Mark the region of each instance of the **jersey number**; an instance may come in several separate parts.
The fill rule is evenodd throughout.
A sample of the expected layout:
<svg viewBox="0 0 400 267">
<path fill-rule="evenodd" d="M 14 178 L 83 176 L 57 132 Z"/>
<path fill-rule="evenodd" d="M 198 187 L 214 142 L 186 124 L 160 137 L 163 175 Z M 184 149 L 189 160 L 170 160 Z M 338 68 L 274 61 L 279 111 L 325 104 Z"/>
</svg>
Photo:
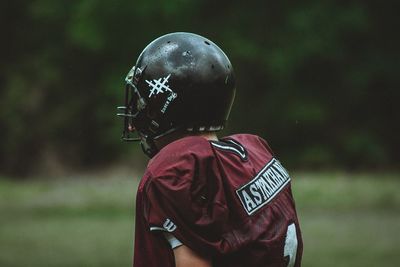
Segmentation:
<svg viewBox="0 0 400 267">
<path fill-rule="evenodd" d="M 284 257 L 286 261 L 287 259 L 287 267 L 293 267 L 295 263 L 297 250 L 298 242 L 297 237 L 295 224 L 293 223 L 288 226 L 287 230 L 285 243 L 284 250 Z"/>
</svg>

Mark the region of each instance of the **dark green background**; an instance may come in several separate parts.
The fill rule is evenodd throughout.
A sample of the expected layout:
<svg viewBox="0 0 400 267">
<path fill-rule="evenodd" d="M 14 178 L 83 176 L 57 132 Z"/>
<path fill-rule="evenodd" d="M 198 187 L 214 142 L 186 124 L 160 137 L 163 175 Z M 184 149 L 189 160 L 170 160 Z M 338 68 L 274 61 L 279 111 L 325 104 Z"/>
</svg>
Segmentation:
<svg viewBox="0 0 400 267">
<path fill-rule="evenodd" d="M 400 95 L 398 71 L 400 59 L 398 34 L 400 1 L 337 1 L 329 0 L 293 1 L 220 1 L 204 0 L 134 1 L 130 0 L 108 1 L 78 0 L 64 1 L 42 0 L 31 1 L 13 0 L 0 3 L 0 140 L 0 173 L 19 177 L 37 172 L 63 168 L 85 169 L 112 164 L 124 159 L 130 162 L 143 162 L 144 158 L 135 144 L 122 144 L 119 139 L 122 122 L 115 117 L 115 107 L 123 102 L 123 78 L 144 46 L 159 35 L 175 31 L 188 31 L 201 34 L 216 42 L 230 57 L 236 71 L 238 84 L 236 101 L 225 133 L 245 132 L 256 133 L 266 138 L 281 159 L 289 168 L 306 169 L 326 168 L 371 169 L 398 168 L 400 159 L 398 99 Z"/>
</svg>

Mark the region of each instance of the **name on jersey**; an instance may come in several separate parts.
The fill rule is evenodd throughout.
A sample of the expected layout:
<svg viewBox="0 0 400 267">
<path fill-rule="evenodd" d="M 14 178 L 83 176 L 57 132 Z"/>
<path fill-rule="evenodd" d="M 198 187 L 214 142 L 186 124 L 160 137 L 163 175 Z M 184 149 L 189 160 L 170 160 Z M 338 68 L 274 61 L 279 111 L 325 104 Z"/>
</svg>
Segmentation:
<svg viewBox="0 0 400 267">
<path fill-rule="evenodd" d="M 249 182 L 240 188 L 236 190 L 236 192 L 244 208 L 248 215 L 251 215 L 269 202 L 289 183 L 290 179 L 288 172 L 285 169 L 280 163 L 279 161 L 274 158 L 269 162 L 268 162 L 264 168 Z"/>
</svg>

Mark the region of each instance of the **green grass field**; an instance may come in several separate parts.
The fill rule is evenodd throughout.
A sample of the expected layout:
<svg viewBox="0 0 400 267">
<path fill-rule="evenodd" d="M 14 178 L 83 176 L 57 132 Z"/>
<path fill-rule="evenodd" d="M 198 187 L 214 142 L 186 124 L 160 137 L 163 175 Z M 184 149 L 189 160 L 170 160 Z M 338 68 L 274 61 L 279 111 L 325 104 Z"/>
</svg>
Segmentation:
<svg viewBox="0 0 400 267">
<path fill-rule="evenodd" d="M 85 177 L 73 177 L 51 180 L 33 180 L 25 182 L 13 182 L 0 178 L 0 267 L 19 266 L 35 267 L 40 266 L 131 266 L 135 193 L 137 178 L 124 175 L 115 175 L 109 178 L 102 176 L 101 178 Z M 400 174 L 389 174 L 353 175 L 341 173 L 313 173 L 292 173 L 294 192 L 301 221 L 305 246 L 303 261 L 304 267 L 377 266 L 399 266 L 400 258 Z"/>
</svg>

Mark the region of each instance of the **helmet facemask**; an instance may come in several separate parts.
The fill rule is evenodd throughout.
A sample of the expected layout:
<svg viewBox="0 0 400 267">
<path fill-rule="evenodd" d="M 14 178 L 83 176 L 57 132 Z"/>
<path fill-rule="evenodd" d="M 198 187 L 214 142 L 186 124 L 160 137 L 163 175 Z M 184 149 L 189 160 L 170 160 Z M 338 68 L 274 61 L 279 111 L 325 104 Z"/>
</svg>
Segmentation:
<svg viewBox="0 0 400 267">
<path fill-rule="evenodd" d="M 117 107 L 118 110 L 123 112 L 116 115 L 124 118 L 124 124 L 123 133 L 121 137 L 122 140 L 130 142 L 133 141 L 141 141 L 141 146 L 145 154 L 146 154 L 150 157 L 157 153 L 157 149 L 154 144 L 153 140 L 150 136 L 146 134 L 141 131 L 140 119 L 139 118 L 144 116 L 144 110 L 147 104 L 145 98 L 142 97 L 136 85 L 141 74 L 142 70 L 134 66 L 129 72 L 126 77 L 125 80 L 126 85 L 125 90 L 125 105 Z"/>
<path fill-rule="evenodd" d="M 138 136 L 134 137 L 131 135 L 138 132 L 134 124 L 135 119 L 139 116 L 140 112 L 146 107 L 146 101 L 141 95 L 134 82 L 134 77 L 139 75 L 140 69 L 136 69 L 134 65 L 127 75 L 125 79 L 126 84 L 125 91 L 125 105 L 117 107 L 118 110 L 124 112 L 116 115 L 124 118 L 124 126 L 123 133 L 121 139 L 125 141 L 140 141 L 142 137 Z"/>
</svg>

